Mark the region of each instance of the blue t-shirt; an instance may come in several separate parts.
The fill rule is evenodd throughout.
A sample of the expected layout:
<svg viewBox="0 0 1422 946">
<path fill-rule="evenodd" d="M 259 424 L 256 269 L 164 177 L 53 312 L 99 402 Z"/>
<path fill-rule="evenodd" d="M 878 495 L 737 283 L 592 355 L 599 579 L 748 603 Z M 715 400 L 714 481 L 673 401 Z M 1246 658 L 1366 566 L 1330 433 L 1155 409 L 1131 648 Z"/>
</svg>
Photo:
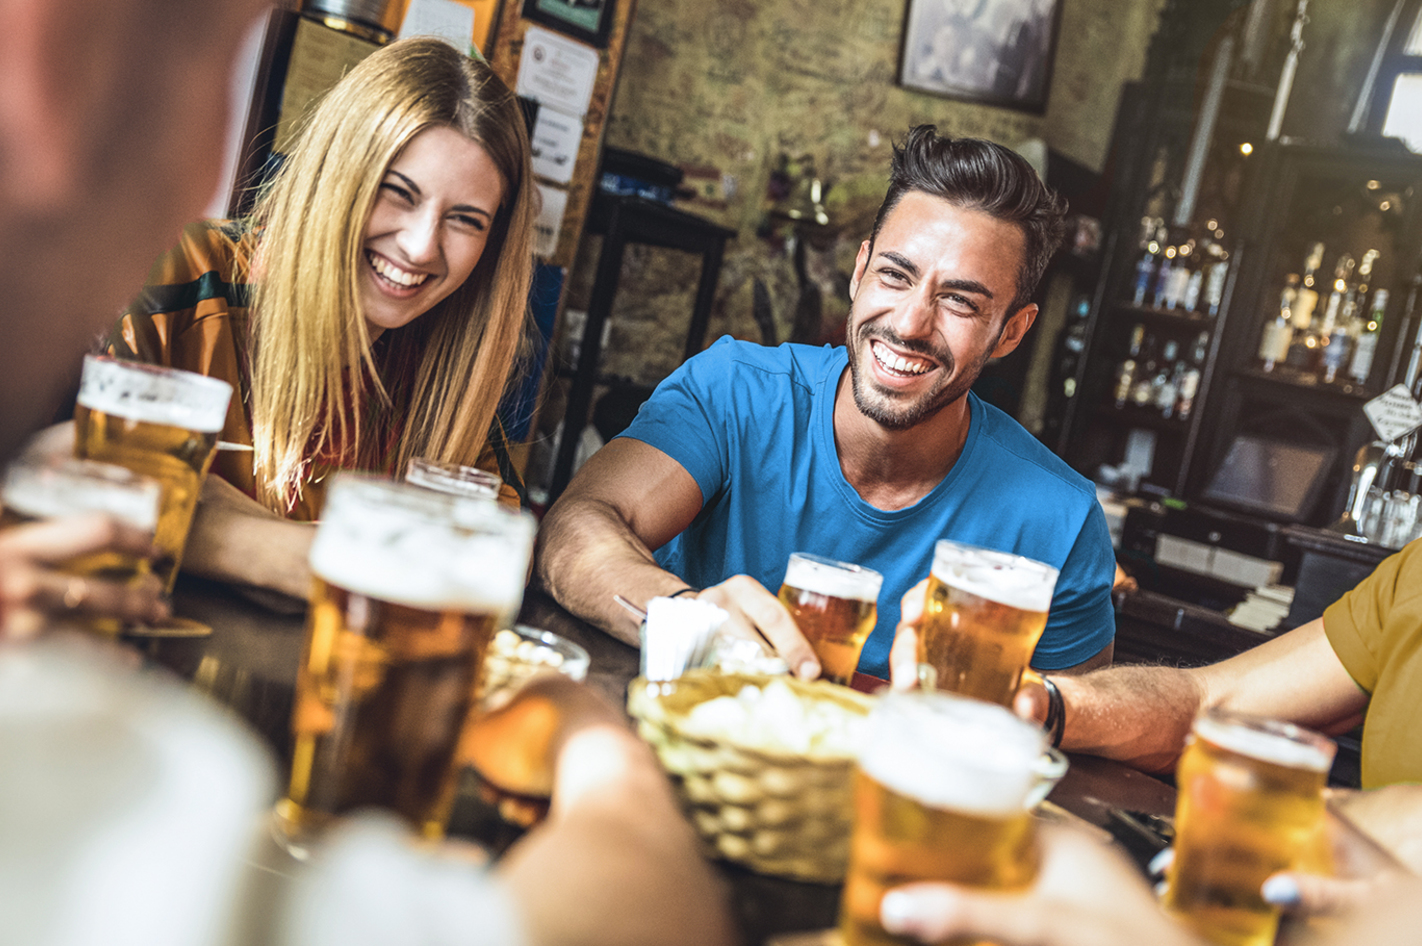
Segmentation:
<svg viewBox="0 0 1422 946">
<path fill-rule="evenodd" d="M 773 592 L 782 584 L 789 555 L 799 550 L 872 568 L 885 576 L 878 603 L 878 622 L 863 650 L 859 670 L 884 678 L 903 593 L 930 574 L 936 540 L 943 538 L 1020 554 L 1060 569 L 1047 627 L 1031 662 L 1040 670 L 1063 669 L 1091 658 L 1114 639 L 1114 619 L 1110 596 L 1115 561 L 1105 518 L 1091 485 L 1005 414 L 969 393 L 970 427 L 963 451 L 946 478 L 911 507 L 887 512 L 865 502 L 843 476 L 833 438 L 833 407 L 838 382 L 848 363 L 845 348 L 785 344 L 774 349 L 724 338 L 686 363 L 660 385 L 623 435 L 658 448 L 682 465 L 698 483 L 705 505 L 688 528 L 655 553 L 658 563 L 696 587 L 707 587 L 744 572 Z"/>
</svg>

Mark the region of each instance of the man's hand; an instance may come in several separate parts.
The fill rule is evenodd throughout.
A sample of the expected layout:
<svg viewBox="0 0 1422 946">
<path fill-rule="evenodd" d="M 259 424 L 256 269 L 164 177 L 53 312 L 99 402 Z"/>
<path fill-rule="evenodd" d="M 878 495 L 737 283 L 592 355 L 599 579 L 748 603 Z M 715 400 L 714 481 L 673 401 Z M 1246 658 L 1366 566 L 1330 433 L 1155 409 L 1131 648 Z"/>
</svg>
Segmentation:
<svg viewBox="0 0 1422 946">
<path fill-rule="evenodd" d="M 894 690 L 909 690 L 918 685 L 918 656 L 917 635 L 919 625 L 922 619 L 927 592 L 928 579 L 924 579 L 912 587 L 902 596 L 900 604 L 901 616 L 891 648 L 889 660 L 891 685 Z"/>
<path fill-rule="evenodd" d="M 63 617 L 111 617 L 127 622 L 157 622 L 170 616 L 159 579 L 149 574 L 134 584 L 71 575 L 58 570 L 64 563 L 83 556 L 106 551 L 119 551 L 150 559 L 155 553 L 150 534 L 107 516 L 91 515 L 25 524 L 0 532 L 0 638 L 30 638 Z"/>
<path fill-rule="evenodd" d="M 769 644 L 800 679 L 811 680 L 820 676 L 821 667 L 811 646 L 780 601 L 757 581 L 747 575 L 738 575 L 699 593 L 699 598 L 719 606 L 730 615 L 725 629 L 746 638 Z"/>
<path fill-rule="evenodd" d="M 1042 832 L 1043 862 L 1037 881 L 1027 892 L 1012 894 L 979 891 L 940 883 L 919 883 L 890 890 L 881 903 L 881 922 L 890 933 L 934 943 L 951 938 L 985 939 L 1008 946 L 1163 946 L 1199 946 L 1198 942 L 1164 915 L 1136 869 L 1116 851 L 1072 829 L 1044 825 Z"/>
</svg>

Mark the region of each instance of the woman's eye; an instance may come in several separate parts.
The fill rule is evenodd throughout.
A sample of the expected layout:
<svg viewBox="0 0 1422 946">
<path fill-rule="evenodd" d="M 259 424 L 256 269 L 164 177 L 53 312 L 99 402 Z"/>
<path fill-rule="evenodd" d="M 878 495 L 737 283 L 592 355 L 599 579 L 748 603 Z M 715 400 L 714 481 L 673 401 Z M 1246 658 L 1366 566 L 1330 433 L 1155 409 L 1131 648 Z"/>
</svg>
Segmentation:
<svg viewBox="0 0 1422 946">
<path fill-rule="evenodd" d="M 393 183 L 387 182 L 381 185 L 381 189 L 399 198 L 407 203 L 411 202 L 411 196 L 409 191 L 401 185 Z"/>
<path fill-rule="evenodd" d="M 454 221 L 462 226 L 468 227 L 481 232 L 486 229 L 486 224 L 482 217 L 461 214 L 453 217 Z"/>
</svg>

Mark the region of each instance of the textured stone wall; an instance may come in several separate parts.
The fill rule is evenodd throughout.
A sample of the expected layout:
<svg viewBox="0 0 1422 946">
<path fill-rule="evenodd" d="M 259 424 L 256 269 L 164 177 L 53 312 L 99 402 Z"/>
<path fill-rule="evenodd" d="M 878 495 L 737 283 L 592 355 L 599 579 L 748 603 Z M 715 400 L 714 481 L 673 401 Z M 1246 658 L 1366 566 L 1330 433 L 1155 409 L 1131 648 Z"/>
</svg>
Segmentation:
<svg viewBox="0 0 1422 946">
<path fill-rule="evenodd" d="M 808 255 L 807 266 L 823 294 L 824 325 L 841 323 L 847 310 L 844 286 L 883 192 L 891 143 L 915 123 L 932 122 L 946 133 L 986 137 L 1013 146 L 1035 137 L 1081 164 L 1098 169 L 1104 164 L 1121 84 L 1139 75 L 1162 0 L 1065 0 L 1047 109 L 1042 115 L 957 101 L 901 88 L 896 79 L 907 0 L 638 0 L 605 143 L 653 156 L 729 183 L 728 193 L 681 204 L 686 209 L 738 230 L 723 267 L 708 339 L 724 334 L 759 340 L 762 335 L 752 318 L 753 284 L 761 280 L 770 297 L 780 340 L 788 336 L 800 290 L 782 227 L 767 227 L 767 186 L 781 158 L 811 155 L 828 188 L 826 202 L 838 234 Z M 604 369 L 652 383 L 676 367 L 698 272 L 693 258 L 675 252 L 634 248 L 627 254 Z M 570 280 L 568 306 L 584 308 L 599 239 L 586 236 Z"/>
</svg>

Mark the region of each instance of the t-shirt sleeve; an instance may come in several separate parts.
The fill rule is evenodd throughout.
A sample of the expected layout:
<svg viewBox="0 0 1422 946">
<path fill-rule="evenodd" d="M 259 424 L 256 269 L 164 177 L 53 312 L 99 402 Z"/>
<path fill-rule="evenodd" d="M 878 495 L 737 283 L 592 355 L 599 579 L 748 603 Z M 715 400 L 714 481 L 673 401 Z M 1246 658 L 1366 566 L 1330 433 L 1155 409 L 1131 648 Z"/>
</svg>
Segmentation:
<svg viewBox="0 0 1422 946">
<path fill-rule="evenodd" d="M 489 873 L 460 858 L 415 848 L 413 839 L 390 817 L 364 814 L 347 823 L 315 858 L 294 885 L 277 939 L 281 946 L 390 946 L 395 943 L 428 946 L 520 946 L 527 941 L 511 894 Z"/>
<path fill-rule="evenodd" d="M 643 404 L 632 423 L 620 436 L 641 441 L 665 453 L 682 466 L 696 481 L 706 504 L 719 492 L 727 476 L 727 448 L 728 424 L 725 389 L 735 365 L 729 340 L 723 340 L 685 363 L 659 385 L 650 399 Z"/>
<path fill-rule="evenodd" d="M 1115 624 L 1111 593 L 1115 562 L 1108 528 L 1100 505 L 1093 500 L 1074 544 L 1061 569 L 1048 618 L 1047 627 L 1032 659 L 1032 665 L 1040 670 L 1060 670 L 1081 663 L 1094 656 L 1114 640 Z"/>
<path fill-rule="evenodd" d="M 1380 654 L 1389 617 L 1404 581 L 1414 584 L 1422 579 L 1422 540 L 1418 540 L 1381 562 L 1374 572 L 1325 610 L 1323 617 L 1325 634 L 1344 667 L 1357 684 L 1370 693 L 1376 688 L 1381 668 Z"/>
</svg>

